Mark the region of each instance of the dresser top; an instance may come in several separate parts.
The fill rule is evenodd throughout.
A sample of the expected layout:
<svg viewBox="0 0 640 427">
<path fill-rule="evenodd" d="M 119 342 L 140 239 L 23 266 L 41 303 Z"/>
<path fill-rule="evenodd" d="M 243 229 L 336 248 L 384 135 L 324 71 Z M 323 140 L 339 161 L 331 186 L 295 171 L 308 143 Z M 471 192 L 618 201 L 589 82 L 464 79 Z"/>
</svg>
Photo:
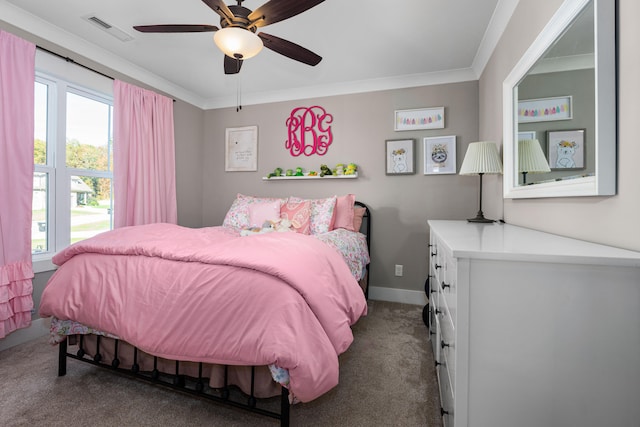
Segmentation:
<svg viewBox="0 0 640 427">
<path fill-rule="evenodd" d="M 428 223 L 432 232 L 436 234 L 456 258 L 463 258 L 541 262 L 628 266 L 640 268 L 640 252 L 632 251 L 605 245 L 598 244 L 502 223 L 492 223 L 484 224 L 461 221 L 429 220 Z"/>
</svg>

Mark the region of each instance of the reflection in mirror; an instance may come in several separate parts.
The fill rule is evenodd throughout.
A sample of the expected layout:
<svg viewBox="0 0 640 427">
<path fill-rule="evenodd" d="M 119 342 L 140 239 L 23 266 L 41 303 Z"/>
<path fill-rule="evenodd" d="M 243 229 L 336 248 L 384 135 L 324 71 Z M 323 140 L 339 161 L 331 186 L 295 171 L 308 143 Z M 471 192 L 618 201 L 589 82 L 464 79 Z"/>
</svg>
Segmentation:
<svg viewBox="0 0 640 427">
<path fill-rule="evenodd" d="M 603 0 L 566 0 L 514 69 L 504 83 L 505 132 L 504 139 L 505 171 L 505 198 L 574 196 L 615 194 L 615 109 L 614 2 Z M 532 163 L 534 150 L 537 163 Z"/>
<path fill-rule="evenodd" d="M 550 171 L 546 173 L 538 173 L 534 176 L 530 175 L 527 184 L 583 175 L 593 175 L 595 171 L 594 113 L 595 99 L 594 28 L 593 3 L 586 6 L 565 33 L 561 35 L 525 76 L 517 86 L 518 118 L 517 128 L 518 140 L 531 136 L 538 140 L 548 162 Z M 586 129 L 586 140 L 578 141 L 574 138 L 555 141 L 549 140 L 549 132 L 576 129 Z M 525 172 L 521 164 L 518 170 Z"/>
</svg>

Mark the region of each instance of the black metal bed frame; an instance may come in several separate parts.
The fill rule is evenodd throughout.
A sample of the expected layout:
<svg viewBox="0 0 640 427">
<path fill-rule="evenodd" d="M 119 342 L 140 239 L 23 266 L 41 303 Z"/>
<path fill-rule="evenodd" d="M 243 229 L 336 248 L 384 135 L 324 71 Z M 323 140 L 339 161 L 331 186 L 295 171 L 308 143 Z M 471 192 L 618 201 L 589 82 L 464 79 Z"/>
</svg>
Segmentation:
<svg viewBox="0 0 640 427">
<path fill-rule="evenodd" d="M 254 395 L 255 366 L 251 366 L 251 391 L 247 399 L 246 403 L 232 398 L 228 381 L 228 366 L 224 364 L 224 385 L 221 390 L 205 387 L 208 379 L 202 376 L 203 363 L 198 364 L 199 377 L 195 378 L 180 374 L 180 361 L 175 361 L 175 374 L 162 373 L 157 369 L 159 357 L 153 356 L 154 369 L 150 371 L 141 371 L 138 364 L 138 350 L 134 345 L 133 363 L 130 369 L 119 368 L 120 362 L 118 355 L 118 346 L 119 340 L 115 339 L 115 351 L 114 358 L 110 362 L 104 361 L 100 352 L 100 344 L 101 336 L 96 335 L 96 351 L 93 357 L 88 356 L 83 348 L 83 338 L 81 334 L 76 354 L 68 351 L 68 338 L 59 343 L 58 377 L 66 375 L 68 357 L 74 359 L 120 373 L 121 374 L 202 398 L 221 404 L 238 408 L 280 420 L 280 426 L 289 427 L 290 409 L 288 388 L 282 387 L 280 399 L 280 412 L 276 412 L 256 406 L 258 401 Z"/>
<path fill-rule="evenodd" d="M 280 397 L 280 412 L 271 411 L 257 406 L 257 400 L 254 394 L 255 366 L 251 366 L 251 390 L 246 403 L 231 398 L 230 389 L 228 382 L 228 366 L 224 364 L 224 384 L 221 390 L 205 387 L 208 379 L 202 376 L 203 363 L 198 363 L 199 378 L 193 378 L 180 373 L 180 361 L 175 361 L 175 374 L 161 373 L 157 368 L 159 357 L 153 356 L 154 369 L 150 371 L 141 371 L 137 362 L 139 350 L 133 345 L 134 359 L 130 369 L 120 368 L 120 361 L 118 357 L 118 346 L 119 340 L 111 338 L 115 341 L 115 353 L 112 362 L 103 361 L 100 352 L 101 335 L 96 335 L 96 348 L 94 357 L 88 356 L 83 348 L 83 338 L 81 334 L 76 354 L 68 351 L 68 338 L 59 343 L 58 377 L 66 375 L 67 365 L 67 357 L 113 371 L 120 374 L 142 380 L 224 405 L 231 406 L 280 420 L 280 426 L 288 427 L 290 422 L 290 412 L 289 393 L 287 388 L 281 387 L 282 391 Z M 371 226 L 371 218 L 370 211 L 367 205 L 356 200 L 354 205 L 366 208 L 360 230 L 366 237 L 367 248 L 370 252 Z M 368 300 L 369 282 L 369 263 L 366 267 L 366 283 L 365 296 Z"/>
</svg>

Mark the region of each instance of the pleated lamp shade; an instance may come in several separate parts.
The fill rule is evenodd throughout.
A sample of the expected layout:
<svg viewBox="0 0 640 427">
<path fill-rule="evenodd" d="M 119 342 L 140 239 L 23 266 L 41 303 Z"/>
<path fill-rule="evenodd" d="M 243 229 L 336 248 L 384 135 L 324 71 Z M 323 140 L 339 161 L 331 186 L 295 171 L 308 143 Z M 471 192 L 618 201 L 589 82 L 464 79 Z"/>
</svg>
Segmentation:
<svg viewBox="0 0 640 427">
<path fill-rule="evenodd" d="M 459 172 L 460 175 L 489 174 L 493 174 L 502 173 L 502 165 L 497 146 L 494 142 L 485 141 L 469 143 L 469 145 Z"/>
<path fill-rule="evenodd" d="M 534 173 L 543 173 L 550 172 L 550 168 L 538 140 L 536 139 L 528 139 L 518 141 L 518 166 L 519 172 Z"/>
</svg>

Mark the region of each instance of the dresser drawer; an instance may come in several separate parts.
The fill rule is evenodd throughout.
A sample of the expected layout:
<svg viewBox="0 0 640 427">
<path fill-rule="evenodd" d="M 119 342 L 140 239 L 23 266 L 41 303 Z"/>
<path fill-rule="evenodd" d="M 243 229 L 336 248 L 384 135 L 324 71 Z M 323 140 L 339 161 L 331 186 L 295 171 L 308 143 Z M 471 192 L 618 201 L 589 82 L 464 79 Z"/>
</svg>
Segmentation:
<svg viewBox="0 0 640 427">
<path fill-rule="evenodd" d="M 456 335 L 454 326 L 449 316 L 446 316 L 440 320 L 440 336 L 439 334 L 440 341 L 438 342 L 441 360 L 446 365 L 450 382 L 450 389 L 452 394 L 455 395 L 455 382 L 456 360 Z"/>
<path fill-rule="evenodd" d="M 455 398 L 450 386 L 450 381 L 446 365 L 440 365 L 437 371 L 438 377 L 438 381 L 440 388 L 441 414 L 442 416 L 443 426 L 454 426 L 454 412 Z"/>
</svg>

